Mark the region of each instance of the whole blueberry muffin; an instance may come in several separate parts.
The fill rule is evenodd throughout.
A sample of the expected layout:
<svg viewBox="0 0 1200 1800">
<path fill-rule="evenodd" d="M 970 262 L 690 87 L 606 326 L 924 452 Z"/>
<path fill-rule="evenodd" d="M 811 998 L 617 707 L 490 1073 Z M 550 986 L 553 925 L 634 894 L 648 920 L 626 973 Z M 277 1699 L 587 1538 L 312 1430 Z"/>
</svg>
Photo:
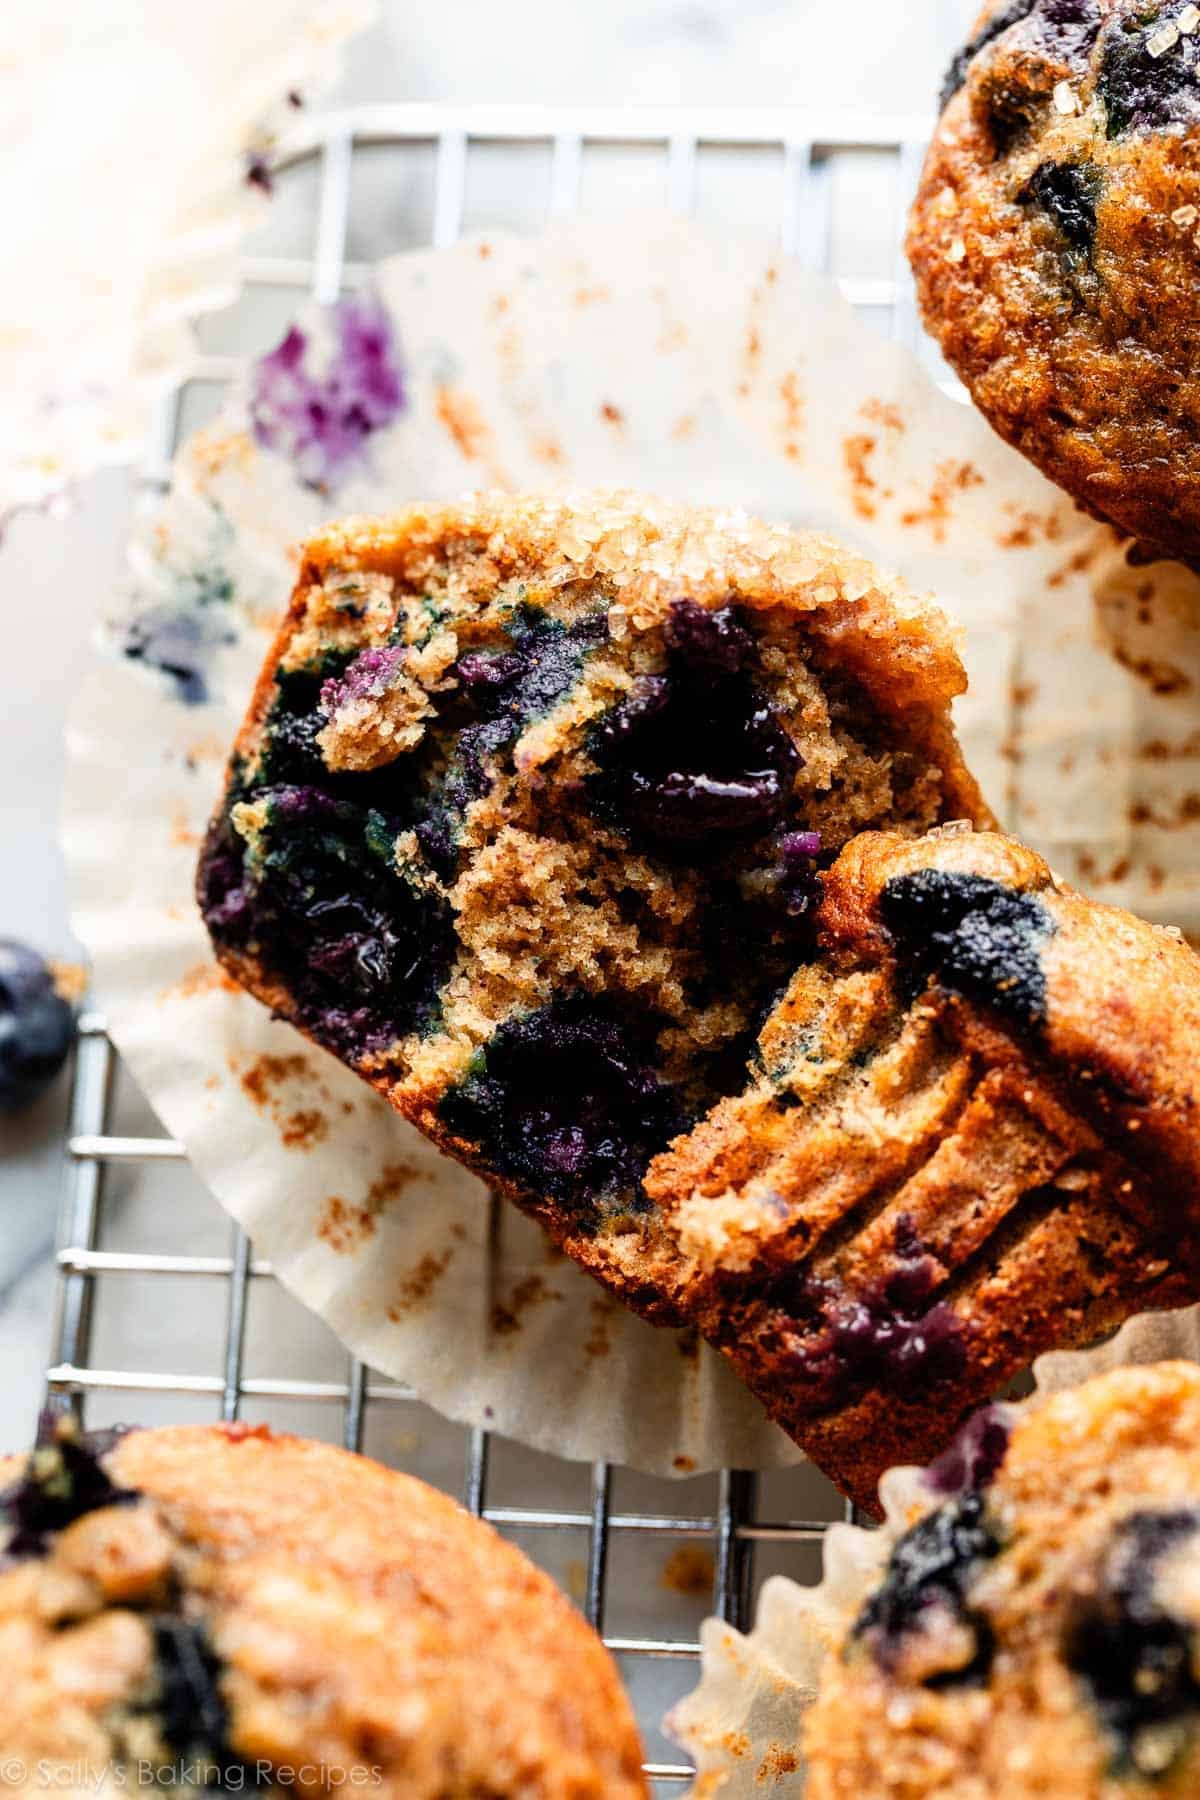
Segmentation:
<svg viewBox="0 0 1200 1800">
<path fill-rule="evenodd" d="M 949 703 L 965 682 L 944 617 L 835 543 L 747 519 L 618 493 L 562 499 L 491 496 L 336 526 L 307 546 L 289 615 L 268 656 L 200 863 L 199 902 L 221 961 L 246 987 L 365 1077 L 426 1133 L 536 1215 L 571 1254 L 655 1317 L 680 1319 L 668 1263 L 651 1267 L 658 1221 L 643 1178 L 653 1156 L 743 1082 L 764 1017 L 811 947 L 819 871 L 857 831 L 883 822 L 915 833 L 943 819 L 988 817 L 952 734 Z"/>
<path fill-rule="evenodd" d="M 8 1459 L 0 1512 L 0 1786 L 93 1792 L 107 1770 L 105 1790 L 157 1785 L 230 1791 L 363 1790 L 408 1800 L 631 1800 L 645 1793 L 636 1727 L 608 1654 L 552 1582 L 485 1525 L 424 1484 L 328 1445 L 236 1425 L 90 1434 L 50 1425 L 28 1460 Z"/>
<path fill-rule="evenodd" d="M 1200 397 L 1195 354 L 1200 326 L 1200 9 L 1184 0 L 1001 0 L 989 6 L 947 75 L 937 127 L 913 210 L 908 246 L 925 321 L 993 426 L 1087 509 L 1139 542 L 1145 553 L 1200 559 Z"/>
<path fill-rule="evenodd" d="M 1200 1370 L 1190 1363 L 1119 1369 L 1013 1416 L 999 1409 L 976 1419 L 960 1447 L 925 1475 L 927 1509 L 895 1543 L 878 1583 L 847 1627 L 840 1654 L 831 1655 L 805 1726 L 809 1800 L 976 1800 L 1022 1800 L 1034 1793 L 1058 1800 L 1181 1800 L 1200 1791 Z"/>
<path fill-rule="evenodd" d="M 854 840 L 824 876 L 816 958 L 801 964 L 762 1028 L 748 1081 L 652 1163 L 645 1186 L 661 1212 L 692 1315 L 805 1450 L 863 1507 L 874 1511 L 879 1473 L 893 1463 L 930 1460 L 967 1414 L 1047 1348 L 1086 1343 L 1138 1311 L 1200 1299 L 1200 959 L 1178 935 L 1063 888 L 1038 855 L 1001 835 L 950 830 L 915 839 L 871 833 Z"/>
</svg>

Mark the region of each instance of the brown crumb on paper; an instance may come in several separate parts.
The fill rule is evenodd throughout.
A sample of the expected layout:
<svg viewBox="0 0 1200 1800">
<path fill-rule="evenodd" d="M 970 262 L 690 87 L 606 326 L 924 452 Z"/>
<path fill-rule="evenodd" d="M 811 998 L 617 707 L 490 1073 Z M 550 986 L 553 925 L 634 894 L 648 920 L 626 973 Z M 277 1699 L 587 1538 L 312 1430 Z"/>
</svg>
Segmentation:
<svg viewBox="0 0 1200 1800">
<path fill-rule="evenodd" d="M 443 383 L 435 388 L 435 411 L 439 422 L 451 437 L 465 460 L 481 462 L 491 485 L 507 489 L 512 487 L 512 482 L 499 459 L 494 435 L 474 396 L 466 389 Z"/>
<path fill-rule="evenodd" d="M 324 1140 L 328 1133 L 327 1115 L 315 1106 L 289 1108 L 278 1090 L 293 1082 L 309 1082 L 323 1100 L 329 1100 L 328 1090 L 315 1074 L 306 1057 L 297 1053 L 285 1056 L 263 1055 L 240 1075 L 242 1089 L 255 1105 L 271 1117 L 285 1147 L 307 1150 Z"/>
<path fill-rule="evenodd" d="M 535 1273 L 520 1280 L 507 1297 L 494 1303 L 491 1312 L 491 1329 L 494 1334 L 500 1336 L 513 1335 L 520 1330 L 526 1311 L 555 1295 L 541 1275 Z"/>
<path fill-rule="evenodd" d="M 344 1254 L 357 1249 L 374 1232 L 375 1222 L 365 1208 L 352 1205 L 339 1195 L 331 1195 L 327 1199 L 317 1227 L 317 1234 L 335 1253 Z"/>
<path fill-rule="evenodd" d="M 202 841 L 202 833 L 196 830 L 189 822 L 187 811 L 181 803 L 177 803 L 172 811 L 170 826 L 170 843 L 173 848 L 196 849 Z"/>
<path fill-rule="evenodd" d="M 213 992 L 241 993 L 241 988 L 215 960 L 197 963 L 187 970 L 178 980 L 160 991 L 158 998 L 161 1002 L 173 998 L 186 999 Z"/>
<path fill-rule="evenodd" d="M 1186 794 L 1168 811 L 1157 811 L 1144 801 L 1135 802 L 1129 806 L 1127 817 L 1130 823 L 1135 826 L 1150 825 L 1162 831 L 1172 831 L 1196 823 L 1200 818 L 1200 793 L 1192 791 Z"/>
<path fill-rule="evenodd" d="M 859 409 L 863 418 L 897 434 L 903 433 L 906 429 L 905 419 L 898 407 L 877 397 L 871 397 Z"/>
<path fill-rule="evenodd" d="M 1187 692 L 1192 688 L 1192 682 L 1185 672 L 1167 661 L 1133 655 L 1125 646 L 1117 644 L 1112 647 L 1115 660 L 1137 678 L 1148 686 L 1155 695 L 1166 696 Z"/>
<path fill-rule="evenodd" d="M 936 543 L 945 542 L 947 527 L 952 517 L 952 505 L 955 495 L 983 485 L 983 477 L 970 462 L 961 462 L 951 459 L 937 465 L 925 506 L 911 509 L 901 514 L 901 523 L 909 527 L 928 526 Z"/>
<path fill-rule="evenodd" d="M 794 1774 L 800 1768 L 800 1756 L 795 1746 L 787 1746 L 777 1743 L 772 1743 L 768 1747 L 757 1772 L 756 1781 L 764 1785 L 777 1783 L 783 1775 Z"/>
<path fill-rule="evenodd" d="M 387 1307 L 387 1317 L 395 1324 L 412 1307 L 421 1305 L 429 1299 L 452 1261 L 455 1253 L 453 1247 L 439 1253 L 430 1253 L 423 1257 L 399 1285 L 398 1298 Z"/>
<path fill-rule="evenodd" d="M 612 1346 L 612 1328 L 616 1307 L 613 1302 L 601 1296 L 595 1296 L 588 1301 L 591 1320 L 591 1328 L 584 1345 L 584 1352 L 589 1360 L 598 1359 L 608 1355 Z"/>
<path fill-rule="evenodd" d="M 715 1575 L 715 1560 L 712 1550 L 704 1544 L 680 1544 L 667 1558 L 660 1573 L 660 1587 L 690 1597 L 711 1598 Z"/>
<path fill-rule="evenodd" d="M 623 430 L 625 422 L 622 410 L 612 402 L 603 402 L 600 408 L 600 415 L 603 420 L 619 432 Z"/>
<path fill-rule="evenodd" d="M 857 515 L 868 520 L 875 518 L 878 510 L 875 498 L 877 483 L 869 465 L 877 446 L 878 438 L 866 432 L 845 437 L 843 444 L 843 458 L 850 482 L 851 502 Z"/>
<path fill-rule="evenodd" d="M 803 392 L 798 374 L 793 370 L 786 373 L 780 382 L 780 394 L 783 416 L 782 445 L 784 454 L 789 460 L 800 461 L 802 457 L 802 437 L 805 417 Z"/>
<path fill-rule="evenodd" d="M 385 1166 L 368 1190 L 366 1205 L 373 1218 L 377 1218 L 396 1200 L 401 1197 L 407 1187 L 419 1172 L 415 1165 L 403 1160 Z"/>
<path fill-rule="evenodd" d="M 696 1468 L 695 1458 L 680 1454 L 675 1456 L 672 1460 L 672 1466 L 677 1472 L 685 1474 L 693 1473 Z"/>
</svg>

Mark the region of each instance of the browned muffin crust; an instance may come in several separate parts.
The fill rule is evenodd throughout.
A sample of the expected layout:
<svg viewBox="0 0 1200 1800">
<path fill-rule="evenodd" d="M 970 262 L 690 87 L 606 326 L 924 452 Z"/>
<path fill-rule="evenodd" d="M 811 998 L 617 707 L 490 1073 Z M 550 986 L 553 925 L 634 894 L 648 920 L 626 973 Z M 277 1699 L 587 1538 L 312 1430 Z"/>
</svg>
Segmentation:
<svg viewBox="0 0 1200 1800">
<path fill-rule="evenodd" d="M 930 1471 L 921 1508 L 828 1660 L 804 1730 L 808 1800 L 942 1800 L 947 1797 L 995 1800 L 1184 1800 L 1200 1787 L 1200 1724 L 1196 1672 L 1200 1649 L 1200 1371 L 1188 1363 L 1116 1370 L 1005 1419 L 997 1410 L 973 1424 L 959 1473 L 973 1462 L 978 1476 L 956 1492 L 944 1469 Z"/>
<path fill-rule="evenodd" d="M 998 835 L 953 831 L 915 840 L 873 833 L 853 841 L 824 880 L 820 961 L 803 969 L 762 1033 L 763 1077 L 654 1162 L 646 1180 L 678 1245 L 690 1310 L 776 1417 L 858 1503 L 873 1510 L 878 1476 L 891 1463 L 931 1458 L 966 1414 L 1047 1348 L 1085 1343 L 1135 1312 L 1200 1297 L 1196 1196 L 1200 1189 L 1200 960 L 1179 936 L 1062 888 L 1036 854 Z"/>
<path fill-rule="evenodd" d="M 924 320 L 992 425 L 1091 513 L 1114 524 L 1151 554 L 1200 559 L 1200 389 L 1196 374 L 1200 248 L 1200 31 L 1185 0 L 994 0 L 947 77 L 944 109 L 928 155 L 911 219 L 908 246 Z"/>
<path fill-rule="evenodd" d="M 43 1465 L 43 1477 L 67 1497 L 61 1526 L 34 1533 L 38 1495 L 8 1505 L 8 1552 L 0 1566 L 0 1747 L 6 1773 L 21 1761 L 34 1790 L 40 1765 L 53 1766 L 55 1792 L 70 1786 L 70 1771 L 136 1769 L 208 1769 L 195 1786 L 233 1769 L 225 1791 L 367 1791 L 409 1800 L 632 1800 L 646 1794 L 637 1729 L 610 1657 L 552 1581 L 485 1525 L 424 1484 L 326 1444 L 235 1425 L 133 1431 L 91 1460 L 86 1441 L 76 1448 L 64 1491 L 62 1471 Z M 19 1482 L 24 1465 L 13 1457 L 4 1474 Z"/>
</svg>

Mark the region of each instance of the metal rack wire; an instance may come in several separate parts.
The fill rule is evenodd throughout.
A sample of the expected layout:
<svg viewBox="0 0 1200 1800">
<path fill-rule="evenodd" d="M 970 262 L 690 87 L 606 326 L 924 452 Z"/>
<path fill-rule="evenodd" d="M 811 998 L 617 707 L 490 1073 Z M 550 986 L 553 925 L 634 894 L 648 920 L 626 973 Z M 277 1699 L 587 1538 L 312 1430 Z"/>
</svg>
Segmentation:
<svg viewBox="0 0 1200 1800">
<path fill-rule="evenodd" d="M 366 265 L 348 254 L 355 162 L 366 146 L 424 153 L 433 189 L 423 213 L 433 245 L 451 244 L 469 221 L 468 178 L 474 160 L 521 148 L 547 158 L 543 213 L 570 211 L 579 201 L 590 156 L 606 150 L 638 151 L 637 187 L 654 171 L 671 206 L 693 210 L 706 155 L 736 152 L 746 194 L 766 157 L 780 204 L 777 226 L 781 250 L 839 275 L 848 297 L 904 341 L 918 341 L 910 283 L 899 249 L 899 226 L 926 141 L 925 121 L 807 120 L 761 113 L 651 115 L 643 112 L 554 113 L 546 110 L 404 106 L 328 115 L 302 123 L 279 157 L 281 184 L 296 170 L 317 170 L 308 254 L 259 254 L 245 260 L 247 292 L 264 285 L 328 303 L 362 278 Z M 214 1256 L 104 1248 L 104 1225 L 112 1171 L 184 1163 L 183 1147 L 162 1136 L 118 1134 L 111 1102 L 118 1060 L 99 1015 L 81 1020 L 69 1121 L 67 1182 L 58 1241 L 59 1291 L 47 1392 L 84 1412 L 90 1398 L 129 1395 L 193 1396 L 230 1421 L 249 1403 L 299 1402 L 336 1410 L 342 1443 L 362 1449 L 369 1412 L 416 1403 L 411 1389 L 378 1377 L 349 1356 L 343 1381 L 250 1374 L 245 1361 L 251 1289 L 274 1278 L 240 1229 L 231 1227 L 229 1254 Z M 588 1554 L 576 1598 L 628 1672 L 653 1662 L 682 1663 L 690 1673 L 700 1651 L 693 1631 L 622 1635 L 608 1631 L 611 1546 L 626 1537 L 701 1544 L 712 1553 L 711 1609 L 736 1625 L 747 1623 L 756 1581 L 756 1558 L 766 1544 L 790 1549 L 815 1543 L 841 1508 L 830 1488 L 817 1518 L 760 1519 L 758 1479 L 748 1472 L 723 1471 L 711 1506 L 699 1513 L 678 1506 L 672 1484 L 659 1483 L 661 1510 L 620 1508 L 614 1501 L 614 1471 L 604 1462 L 592 1466 L 585 1505 L 505 1505 L 494 1502 L 489 1485 L 494 1439 L 486 1429 L 467 1434 L 459 1494 L 468 1508 L 503 1530 L 542 1541 L 545 1533 L 585 1534 Z M 96 1298 L 113 1276 L 162 1286 L 164 1277 L 185 1277 L 224 1286 L 224 1335 L 216 1373 L 101 1367 L 94 1362 Z M 835 238 L 838 158 L 866 153 L 889 192 L 888 208 L 871 214 L 876 242 L 864 255 L 868 270 L 839 269 Z M 144 478 L 151 492 L 164 484 L 177 443 L 187 424 L 185 397 L 193 385 L 219 389 L 237 366 L 234 351 L 206 353 L 164 407 L 160 436 Z M 662 1759 L 646 1764 L 659 1793 L 677 1793 L 692 1773 L 685 1763 Z M 652 1703 L 630 1683 L 644 1713 Z"/>
</svg>

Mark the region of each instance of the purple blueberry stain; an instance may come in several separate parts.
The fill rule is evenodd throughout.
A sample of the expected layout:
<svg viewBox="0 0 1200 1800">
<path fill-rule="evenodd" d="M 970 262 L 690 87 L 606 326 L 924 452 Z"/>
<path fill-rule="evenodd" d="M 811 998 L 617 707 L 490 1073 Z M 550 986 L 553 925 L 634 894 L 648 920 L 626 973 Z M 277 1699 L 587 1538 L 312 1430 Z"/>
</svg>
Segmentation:
<svg viewBox="0 0 1200 1800">
<path fill-rule="evenodd" d="M 924 1472 L 924 1483 L 931 1491 L 941 1496 L 950 1497 L 985 1489 L 993 1482 L 1003 1465 L 1011 1438 L 1011 1415 L 1009 1409 L 999 1403 L 981 1409 L 969 1418 L 950 1445 Z"/>
<path fill-rule="evenodd" d="M 407 404 L 403 374 L 391 318 L 378 296 L 348 297 L 330 310 L 334 344 L 319 368 L 309 334 L 294 324 L 276 349 L 258 360 L 254 368 L 249 413 L 257 442 L 289 458 L 305 486 L 329 494 L 362 465 L 370 436 L 394 423 Z"/>
</svg>

